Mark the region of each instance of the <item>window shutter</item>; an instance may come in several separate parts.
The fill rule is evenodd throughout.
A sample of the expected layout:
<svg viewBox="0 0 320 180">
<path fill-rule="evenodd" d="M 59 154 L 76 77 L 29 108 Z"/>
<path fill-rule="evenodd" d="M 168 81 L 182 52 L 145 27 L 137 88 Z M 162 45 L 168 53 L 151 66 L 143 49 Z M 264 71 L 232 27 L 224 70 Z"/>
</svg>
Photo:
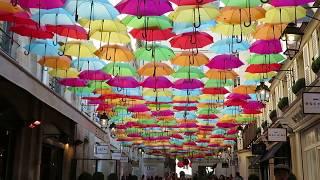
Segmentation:
<svg viewBox="0 0 320 180">
<path fill-rule="evenodd" d="M 314 59 L 318 58 L 319 54 L 319 50 L 318 45 L 319 47 L 318 40 L 317 30 L 315 30 L 312 34 L 312 43 L 313 55 Z"/>
<path fill-rule="evenodd" d="M 287 80 L 286 84 L 287 82 L 288 94 L 289 104 L 294 101 L 294 97 L 292 92 L 292 88 L 293 82 L 292 84 L 293 79 L 291 74 L 289 73 L 286 74 Z"/>
<path fill-rule="evenodd" d="M 309 63 L 310 65 L 309 61 L 309 57 L 308 44 L 306 44 L 303 48 L 303 58 L 305 71 L 304 75 L 305 73 L 305 79 L 306 85 L 310 85 L 311 82 L 310 77 L 310 71 L 311 69 Z"/>
<path fill-rule="evenodd" d="M 316 40 L 317 41 L 316 39 L 314 42 L 313 33 L 312 36 L 310 40 L 309 41 L 309 48 L 308 46 L 309 52 L 309 62 L 308 60 L 309 65 L 310 75 L 309 80 L 310 78 L 310 85 L 316 78 L 316 77 L 314 73 L 312 71 L 311 67 L 313 60 L 315 60 L 316 59 L 318 55 L 316 54 L 318 50 L 315 51 L 315 44 L 317 44 Z"/>
</svg>

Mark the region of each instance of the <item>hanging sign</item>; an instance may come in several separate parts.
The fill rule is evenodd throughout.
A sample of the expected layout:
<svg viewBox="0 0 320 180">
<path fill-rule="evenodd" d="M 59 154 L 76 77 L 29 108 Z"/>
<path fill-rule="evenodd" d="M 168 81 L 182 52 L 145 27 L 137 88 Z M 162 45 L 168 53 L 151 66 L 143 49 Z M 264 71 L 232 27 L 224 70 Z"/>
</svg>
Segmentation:
<svg viewBox="0 0 320 180">
<path fill-rule="evenodd" d="M 320 93 L 318 92 L 305 92 L 304 91 L 302 100 L 303 106 L 303 113 L 306 114 L 320 114 Z"/>
<path fill-rule="evenodd" d="M 120 154 L 122 153 L 116 152 L 114 153 L 112 153 L 112 159 L 115 160 L 121 160 L 122 155 Z"/>
<path fill-rule="evenodd" d="M 109 152 L 109 150 L 108 145 L 96 145 L 96 149 L 94 150 L 96 150 L 96 154 L 108 154 Z"/>
<path fill-rule="evenodd" d="M 268 141 L 275 142 L 286 142 L 287 140 L 287 130 L 284 128 L 268 128 Z"/>
<path fill-rule="evenodd" d="M 124 156 L 121 156 L 120 161 L 120 162 L 124 163 L 128 163 L 129 162 L 129 158 Z"/>
</svg>

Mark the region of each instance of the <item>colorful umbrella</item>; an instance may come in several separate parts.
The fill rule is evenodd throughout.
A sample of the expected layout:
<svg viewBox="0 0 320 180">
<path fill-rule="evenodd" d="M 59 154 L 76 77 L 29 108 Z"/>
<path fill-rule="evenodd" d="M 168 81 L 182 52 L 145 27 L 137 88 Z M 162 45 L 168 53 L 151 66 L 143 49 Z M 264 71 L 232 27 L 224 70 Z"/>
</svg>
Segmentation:
<svg viewBox="0 0 320 180">
<path fill-rule="evenodd" d="M 242 25 L 236 24 L 228 24 L 218 23 L 215 27 L 211 28 L 212 31 L 216 33 L 219 33 L 226 36 L 239 35 L 247 35 L 251 33 L 255 30 L 255 25 L 253 24 L 247 27 L 241 24 Z"/>
<path fill-rule="evenodd" d="M 22 36 L 30 37 L 32 40 L 32 38 L 45 39 L 50 39 L 53 37 L 53 33 L 47 31 L 46 28 L 42 27 L 39 28 L 37 25 L 17 24 L 13 25 L 15 26 L 10 27 L 10 31 L 11 31 L 18 34 Z"/>
<path fill-rule="evenodd" d="M 116 7 L 120 12 L 124 14 L 128 14 L 138 16 L 160 16 L 168 12 L 173 10 L 171 4 L 166 0 L 154 0 L 150 1 L 130 0 L 122 0 L 121 2 L 116 5 Z"/>
<path fill-rule="evenodd" d="M 137 72 L 136 71 L 130 64 L 126 63 L 121 63 L 115 62 L 117 63 L 108 63 L 102 70 L 107 73 L 116 76 L 137 76 Z"/>
<path fill-rule="evenodd" d="M 82 79 L 76 78 L 64 78 L 60 80 L 59 79 L 59 84 L 66 86 L 77 87 L 85 87 L 87 85 L 87 81 Z"/>
<path fill-rule="evenodd" d="M 89 35 L 90 37 L 90 38 L 103 42 L 107 42 L 108 46 L 109 44 L 110 43 L 114 43 L 127 44 L 131 42 L 131 40 L 127 33 L 113 32 L 98 30 L 94 30 L 96 31 L 91 31 Z"/>
<path fill-rule="evenodd" d="M 184 66 L 201 66 L 207 64 L 209 61 L 209 59 L 205 54 L 201 53 L 195 54 L 191 52 L 184 52 L 182 53 L 177 55 L 173 58 L 171 59 L 171 63 L 175 65 Z"/>
<path fill-rule="evenodd" d="M 217 21 L 230 24 L 239 24 L 244 23 L 247 25 L 245 26 L 250 26 L 252 21 L 256 21 L 257 20 L 265 17 L 266 10 L 261 7 L 247 8 L 242 8 L 229 6 L 223 7 L 225 8 L 220 9 L 220 13 L 218 17 L 216 19 Z M 249 24 L 246 24 L 246 22 L 249 22 Z"/>
<path fill-rule="evenodd" d="M 69 57 L 65 56 L 45 56 L 47 57 L 42 57 L 38 62 L 39 64 L 43 66 L 52 68 L 57 69 L 68 70 L 66 69 L 70 68 L 71 60 Z"/>
<path fill-rule="evenodd" d="M 202 71 L 202 70 L 195 67 L 190 67 L 191 66 L 187 67 L 182 67 L 177 70 L 173 75 L 172 73 L 172 77 L 177 78 L 182 78 L 186 79 L 190 78 L 195 79 L 200 79 L 205 77 L 205 75 Z"/>
<path fill-rule="evenodd" d="M 220 87 L 230 86 L 234 86 L 235 85 L 234 81 L 230 79 L 222 80 L 213 79 L 209 79 L 205 84 L 205 88 Z"/>
<path fill-rule="evenodd" d="M 266 23 L 266 24 L 259 25 L 256 29 L 256 31 L 252 33 L 252 34 L 255 39 L 266 40 L 275 40 L 280 38 L 284 29 L 286 28 L 287 24 L 270 24 Z"/>
<path fill-rule="evenodd" d="M 32 40 L 29 44 L 24 47 L 27 51 L 25 53 L 27 56 L 29 53 L 34 54 L 41 56 L 59 56 L 59 45 L 54 45 L 53 41 L 51 40 L 46 40 L 38 39 L 36 40 Z"/>
<path fill-rule="evenodd" d="M 110 75 L 106 73 L 101 70 L 86 70 L 82 71 L 79 75 L 79 78 L 87 80 L 91 80 L 104 81 L 111 79 L 111 75 Z"/>
<path fill-rule="evenodd" d="M 225 38 L 227 39 L 222 39 L 216 42 L 210 47 L 210 51 L 215 52 L 213 53 L 221 54 L 228 53 L 230 54 L 236 52 L 245 51 L 249 49 L 250 45 L 250 43 L 246 41 L 239 42 L 238 43 L 236 38 Z"/>
<path fill-rule="evenodd" d="M 1 0 L 0 3 L 0 10 L 7 13 L 17 13 L 22 12 L 25 10 L 23 9 L 18 5 L 17 4 L 15 1 L 7 0 Z"/>
<path fill-rule="evenodd" d="M 124 46 L 114 45 L 104 45 L 106 46 L 102 46 L 99 50 L 98 49 L 95 53 L 96 56 L 102 59 L 109 60 L 115 62 L 128 62 L 133 60 L 134 58 L 134 56 L 131 50 L 128 48 Z"/>
<path fill-rule="evenodd" d="M 231 69 L 241 67 L 243 65 L 244 65 L 239 58 L 233 55 L 223 54 L 222 55 L 218 55 L 213 58 L 206 66 L 210 68 L 211 69 L 221 69 L 219 70 Z"/>
<path fill-rule="evenodd" d="M 256 7 L 261 5 L 262 3 L 262 1 L 260 0 L 250 0 L 252 1 L 244 0 L 221 0 L 225 5 L 226 6 L 231 6 L 245 8 L 252 7 Z"/>
<path fill-rule="evenodd" d="M 306 9 L 300 6 L 296 6 L 298 7 L 277 7 L 269 9 L 266 13 L 265 18 L 261 19 L 262 22 L 267 23 L 279 24 L 284 23 L 290 23 L 295 21 L 306 16 Z"/>
<path fill-rule="evenodd" d="M 54 77 L 61 78 L 77 78 L 79 74 L 80 73 L 76 70 L 78 69 L 70 68 L 66 70 L 60 69 L 53 69 L 48 72 L 49 74 L 50 75 Z"/>
<path fill-rule="evenodd" d="M 101 69 L 108 64 L 106 62 L 101 60 L 98 58 L 81 58 L 78 60 L 73 60 L 71 63 L 73 67 L 78 67 L 82 70 L 97 70 Z"/>
<path fill-rule="evenodd" d="M 96 50 L 96 49 L 92 42 L 88 41 L 69 41 L 67 42 L 59 49 L 63 50 L 64 54 L 67 55 L 77 57 L 78 59 L 81 58 L 90 58 L 95 57 L 94 53 Z"/>
<path fill-rule="evenodd" d="M 0 13 L 1 14 L 0 19 L 2 21 L 6 21 L 10 22 L 14 24 L 23 24 L 36 25 L 37 23 L 31 19 L 31 17 L 29 13 L 27 12 L 22 12 L 12 13 L 6 12 L 2 12 L 2 9 Z"/>
<path fill-rule="evenodd" d="M 122 19 L 122 23 L 123 23 L 128 26 L 136 29 L 149 28 L 154 28 L 165 29 L 172 28 L 172 23 L 170 19 L 169 19 L 165 16 L 144 16 L 140 17 L 136 16 L 131 16 L 129 15 Z"/>
<path fill-rule="evenodd" d="M 18 3 L 21 7 L 26 8 L 32 8 L 45 9 L 49 9 L 58 8 L 63 6 L 65 2 L 65 0 L 55 0 L 51 1 L 43 0 L 14 0 L 11 2 Z"/>
<path fill-rule="evenodd" d="M 193 32 L 194 30 L 194 25 L 193 23 L 179 22 L 174 22 L 173 27 L 173 32 L 175 32 L 177 34 L 189 32 Z M 212 20 L 208 20 L 210 21 L 202 21 L 200 25 L 197 26 L 197 30 L 200 31 L 204 31 L 209 29 L 210 28 L 214 27 L 216 25 L 216 21 Z"/>
<path fill-rule="evenodd" d="M 61 36 L 68 37 L 76 39 L 87 39 L 88 37 L 88 35 L 86 31 L 83 27 L 76 25 L 47 25 L 46 28 L 49 31 L 53 33 L 57 34 Z"/>
<path fill-rule="evenodd" d="M 218 79 L 222 80 L 227 79 L 234 79 L 239 75 L 233 71 L 231 71 L 219 70 L 211 69 L 206 72 L 206 76 L 210 79 Z"/>
<path fill-rule="evenodd" d="M 117 76 L 107 82 L 110 86 L 122 88 L 135 88 L 139 86 L 139 84 L 135 78 L 128 76 Z"/>
<path fill-rule="evenodd" d="M 202 5 L 215 1 L 213 0 L 199 0 L 201 1 L 197 0 L 169 0 L 179 6 L 194 5 Z"/>
<path fill-rule="evenodd" d="M 283 55 L 279 54 L 266 54 L 264 55 L 254 54 L 248 59 L 247 60 L 248 64 L 269 64 L 280 63 L 280 62 L 285 60 L 286 59 Z"/>
<path fill-rule="evenodd" d="M 269 4 L 270 4 L 275 7 L 290 6 L 297 6 L 304 5 L 315 1 L 313 0 L 270 0 Z"/>
<path fill-rule="evenodd" d="M 267 73 L 273 71 L 277 71 L 281 69 L 281 64 L 276 64 L 277 63 L 273 64 L 253 64 L 249 65 L 246 69 L 246 72 L 255 73 Z"/>
<path fill-rule="evenodd" d="M 165 61 L 170 59 L 175 56 L 173 50 L 166 46 L 158 44 L 155 44 L 150 47 L 142 47 L 136 50 L 134 54 L 135 54 L 136 59 L 140 61 Z"/>
<path fill-rule="evenodd" d="M 173 88 L 178 89 L 192 89 L 203 88 L 204 86 L 204 85 L 200 80 L 196 79 L 180 79 L 176 81 L 175 80 L 173 87 Z"/>
<path fill-rule="evenodd" d="M 227 88 L 221 87 L 217 88 L 205 88 L 202 90 L 203 94 L 213 94 L 211 95 L 220 94 L 226 94 L 230 92 L 226 89 Z"/>
<path fill-rule="evenodd" d="M 175 72 L 173 70 L 169 65 L 168 65 L 164 63 L 155 62 L 153 63 L 148 63 L 146 64 L 138 70 L 138 74 L 144 76 L 165 76 L 170 75 Z"/>
<path fill-rule="evenodd" d="M 165 29 L 151 28 L 147 28 L 149 29 L 134 29 L 130 31 L 130 34 L 135 38 L 140 40 L 149 41 L 156 41 L 167 40 L 175 35 L 172 31 L 172 29 L 171 28 Z"/>
<path fill-rule="evenodd" d="M 158 77 L 149 77 L 144 80 L 141 84 L 142 87 L 149 88 L 157 89 L 164 88 L 169 88 L 173 85 L 166 77 L 160 76 L 156 76 Z M 160 97 L 161 93 L 157 94 L 157 92 L 155 92 L 157 97 L 158 94 Z"/>
<path fill-rule="evenodd" d="M 232 92 L 234 93 L 241 94 L 251 94 L 255 93 L 255 91 L 256 87 L 254 86 L 249 86 L 241 85 L 236 87 L 235 87 Z"/>
<path fill-rule="evenodd" d="M 116 20 L 91 20 L 83 18 L 79 20 L 79 24 L 85 28 L 91 29 L 89 30 L 92 31 L 97 31 L 114 32 L 125 32 L 127 31 L 127 27 L 123 24 L 122 24 L 120 20 L 114 19 Z"/>
<path fill-rule="evenodd" d="M 282 48 L 281 45 L 280 40 L 279 40 L 273 39 L 275 40 L 258 40 L 253 43 L 250 48 L 250 52 L 252 53 L 261 54 L 275 54 L 280 53 L 282 52 Z M 267 47 L 269 48 L 266 48 Z"/>
<path fill-rule="evenodd" d="M 56 9 L 42 10 L 32 16 L 32 19 L 40 24 L 47 25 L 75 25 L 76 23 L 74 19 L 75 19 L 69 12 L 62 8 L 54 8 Z"/>
<path fill-rule="evenodd" d="M 213 37 L 207 33 L 201 32 L 191 32 L 189 33 L 184 33 L 180 35 L 178 35 L 172 38 L 170 41 L 171 46 L 176 48 L 185 49 L 192 49 L 201 48 L 213 43 Z"/>
</svg>

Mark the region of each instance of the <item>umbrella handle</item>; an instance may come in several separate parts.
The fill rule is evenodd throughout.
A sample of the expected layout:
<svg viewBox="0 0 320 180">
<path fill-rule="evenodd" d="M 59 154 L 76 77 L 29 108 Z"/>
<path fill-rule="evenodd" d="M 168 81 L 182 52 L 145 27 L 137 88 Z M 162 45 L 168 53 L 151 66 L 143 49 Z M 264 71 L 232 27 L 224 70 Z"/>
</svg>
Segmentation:
<svg viewBox="0 0 320 180">
<path fill-rule="evenodd" d="M 147 44 L 148 45 L 147 41 L 146 40 L 145 44 L 145 48 L 147 51 L 151 51 L 152 50 L 152 46 L 151 48 L 148 48 Z"/>
<path fill-rule="evenodd" d="M 194 23 L 193 24 L 194 28 L 199 28 L 201 25 L 201 21 L 200 10 L 200 6 L 197 7 L 198 11 L 198 26 L 196 23 L 196 12 L 195 11 L 197 10 L 193 9 L 193 15 Z"/>
<path fill-rule="evenodd" d="M 237 43 L 241 43 L 243 41 L 243 37 L 241 32 L 240 39 L 240 41 L 237 37 L 236 41 Z"/>
<path fill-rule="evenodd" d="M 121 92 L 123 88 L 119 87 L 117 87 L 117 91 L 120 92 Z"/>
<path fill-rule="evenodd" d="M 30 54 L 30 53 L 29 49 L 27 52 L 25 49 L 24 54 L 25 56 L 26 54 L 26 56 Z"/>
<path fill-rule="evenodd" d="M 263 1 L 265 0 L 260 0 L 260 2 L 264 3 L 268 3 L 270 1 L 268 0 L 267 0 Z"/>
</svg>

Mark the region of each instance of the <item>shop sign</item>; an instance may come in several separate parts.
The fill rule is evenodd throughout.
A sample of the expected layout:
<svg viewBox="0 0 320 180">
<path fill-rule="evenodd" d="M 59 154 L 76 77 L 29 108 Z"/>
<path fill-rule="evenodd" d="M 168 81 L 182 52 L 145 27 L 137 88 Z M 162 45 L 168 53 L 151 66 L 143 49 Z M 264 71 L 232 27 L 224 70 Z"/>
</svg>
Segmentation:
<svg viewBox="0 0 320 180">
<path fill-rule="evenodd" d="M 121 160 L 122 154 L 119 152 L 114 152 L 116 153 L 112 153 L 112 159 L 115 160 Z"/>
<path fill-rule="evenodd" d="M 320 114 L 320 93 L 318 92 L 305 92 L 304 91 L 302 100 L 303 106 L 303 113 L 306 114 Z"/>
<path fill-rule="evenodd" d="M 129 162 L 129 158 L 124 156 L 121 156 L 120 161 L 120 162 L 124 163 L 128 163 Z"/>
<path fill-rule="evenodd" d="M 109 150 L 108 145 L 96 145 L 96 154 L 108 154 L 109 152 Z"/>
<path fill-rule="evenodd" d="M 286 142 L 287 140 L 287 130 L 284 128 L 268 128 L 268 141 L 275 142 Z"/>
</svg>

